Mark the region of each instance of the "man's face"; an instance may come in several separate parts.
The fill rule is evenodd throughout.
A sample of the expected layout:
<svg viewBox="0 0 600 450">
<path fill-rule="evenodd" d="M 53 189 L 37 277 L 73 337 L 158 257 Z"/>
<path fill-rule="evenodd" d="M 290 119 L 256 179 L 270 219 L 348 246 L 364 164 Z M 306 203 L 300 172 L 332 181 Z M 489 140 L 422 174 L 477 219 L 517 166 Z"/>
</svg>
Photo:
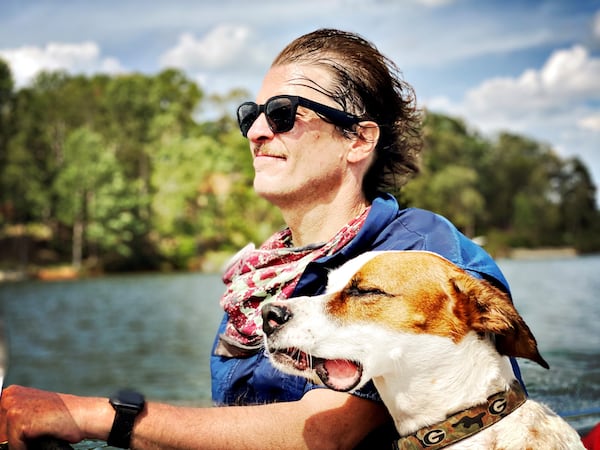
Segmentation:
<svg viewBox="0 0 600 450">
<path fill-rule="evenodd" d="M 347 154 L 349 150 L 349 141 L 331 124 L 319 117 L 314 111 L 300 106 L 297 111 L 296 119 L 293 127 L 290 131 L 282 133 L 273 133 L 268 126 L 265 116 L 261 114 L 247 132 L 253 157 L 255 173 L 254 186 L 256 192 L 280 208 L 288 208 L 301 204 L 306 206 L 316 201 L 325 202 L 333 198 L 345 181 L 347 170 Z M 324 69 L 303 65 L 286 65 L 271 68 L 264 78 L 263 84 L 257 98 L 257 103 L 263 104 L 271 97 L 284 94 L 301 96 L 338 109 L 341 109 L 331 98 L 309 86 L 315 86 L 309 79 L 321 86 L 329 87 L 329 75 Z"/>
</svg>

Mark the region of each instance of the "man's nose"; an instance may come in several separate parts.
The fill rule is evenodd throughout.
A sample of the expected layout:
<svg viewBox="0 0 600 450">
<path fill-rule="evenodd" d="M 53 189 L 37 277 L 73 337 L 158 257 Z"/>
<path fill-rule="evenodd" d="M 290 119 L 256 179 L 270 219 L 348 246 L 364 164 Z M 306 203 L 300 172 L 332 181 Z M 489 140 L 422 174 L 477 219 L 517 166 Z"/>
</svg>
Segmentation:
<svg viewBox="0 0 600 450">
<path fill-rule="evenodd" d="M 268 123 L 265 113 L 261 112 L 249 129 L 247 134 L 247 138 L 251 141 L 261 141 L 267 139 L 272 139 L 275 133 L 271 129 Z"/>
</svg>

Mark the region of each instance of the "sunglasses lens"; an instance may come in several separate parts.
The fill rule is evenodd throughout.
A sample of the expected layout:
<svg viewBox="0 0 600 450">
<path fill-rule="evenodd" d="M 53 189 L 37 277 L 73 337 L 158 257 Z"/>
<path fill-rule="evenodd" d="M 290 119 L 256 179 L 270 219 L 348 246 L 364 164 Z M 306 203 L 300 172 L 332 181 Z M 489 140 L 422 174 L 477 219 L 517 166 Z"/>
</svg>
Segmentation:
<svg viewBox="0 0 600 450">
<path fill-rule="evenodd" d="M 238 123 L 242 134 L 246 138 L 249 130 L 252 125 L 258 117 L 259 113 L 259 106 L 255 103 L 250 102 L 242 104 L 238 109 L 237 114 Z"/>
<path fill-rule="evenodd" d="M 274 133 L 281 133 L 289 131 L 294 127 L 296 111 L 295 105 L 290 98 L 282 97 L 277 97 L 268 101 L 265 107 L 266 118 L 271 129 Z"/>
<path fill-rule="evenodd" d="M 267 101 L 265 105 L 258 105 L 253 102 L 247 102 L 242 104 L 237 111 L 237 116 L 238 122 L 242 135 L 246 138 L 250 128 L 264 110 L 267 122 L 272 132 L 279 133 L 290 131 L 294 127 L 296 111 L 298 103 L 291 98 L 282 96 L 272 98 Z"/>
</svg>

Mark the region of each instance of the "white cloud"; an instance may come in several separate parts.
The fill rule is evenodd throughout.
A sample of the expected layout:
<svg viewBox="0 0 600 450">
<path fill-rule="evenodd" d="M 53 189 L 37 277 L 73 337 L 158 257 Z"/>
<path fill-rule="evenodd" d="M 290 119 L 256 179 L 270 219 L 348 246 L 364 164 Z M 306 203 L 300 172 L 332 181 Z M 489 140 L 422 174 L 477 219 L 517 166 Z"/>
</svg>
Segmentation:
<svg viewBox="0 0 600 450">
<path fill-rule="evenodd" d="M 25 46 L 13 49 L 0 49 L 0 56 L 7 61 L 11 69 L 15 83 L 18 87 L 26 85 L 41 71 L 49 71 L 64 70 L 71 73 L 92 73 L 96 72 L 115 73 L 122 72 L 123 68 L 115 58 L 101 58 L 98 45 L 93 42 L 84 42 L 78 44 L 56 43 L 48 43 L 45 47 Z"/>
<path fill-rule="evenodd" d="M 189 32 L 181 34 L 176 45 L 160 56 L 160 67 L 174 67 L 184 71 L 191 79 L 195 80 L 198 84 L 212 93 L 227 93 L 233 88 L 239 87 L 252 91 L 260 85 L 260 81 L 268 68 L 275 53 L 274 49 L 268 48 L 271 44 L 269 40 L 259 36 L 248 26 L 239 26 L 227 24 L 222 24 L 215 27 L 205 34 L 199 37 Z"/>
<path fill-rule="evenodd" d="M 582 118 L 578 121 L 578 125 L 581 129 L 593 131 L 600 132 L 600 111 L 599 113 L 593 114 Z"/>
<path fill-rule="evenodd" d="M 582 132 L 589 138 L 595 138 L 596 144 L 590 140 L 588 154 L 597 153 L 591 149 L 598 146 L 600 127 L 600 110 L 597 105 L 600 98 L 600 58 L 591 56 L 584 47 L 577 45 L 567 49 L 560 49 L 552 53 L 541 68 L 529 68 L 516 78 L 504 77 L 492 78 L 483 82 L 467 92 L 461 102 L 454 103 L 444 98 L 432 99 L 428 104 L 429 108 L 465 117 L 467 121 L 486 132 L 494 132 L 500 130 L 508 130 L 527 134 L 550 143 L 560 144 L 564 148 L 569 148 L 568 138 Z M 572 147 L 571 152 L 581 151 L 580 143 Z"/>
<path fill-rule="evenodd" d="M 596 39 L 600 40 L 600 11 L 596 12 L 592 26 L 592 31 L 593 35 Z"/>
<path fill-rule="evenodd" d="M 565 157 L 579 156 L 589 168 L 597 183 L 600 178 L 600 75 L 600 58 L 592 56 L 583 46 L 576 45 L 568 49 L 560 49 L 552 53 L 542 67 L 526 69 L 519 77 L 501 77 L 488 79 L 467 92 L 460 102 L 452 102 L 446 97 L 434 98 L 426 103 L 429 109 L 465 118 L 466 122 L 487 133 L 494 133 L 503 130 L 522 134 L 547 143 Z"/>
<path fill-rule="evenodd" d="M 467 93 L 463 107 L 465 111 L 484 119 L 518 118 L 554 115 L 572 109 L 575 105 L 584 106 L 588 100 L 600 100 L 600 58 L 591 57 L 584 47 L 577 45 L 569 49 L 555 51 L 540 70 L 528 69 L 517 78 L 495 78 L 489 79 Z"/>
<path fill-rule="evenodd" d="M 540 77 L 543 85 L 552 90 L 557 90 L 566 95 L 566 97 L 576 101 L 590 97 L 600 98 L 600 58 L 594 58 L 590 57 L 589 53 L 583 46 L 577 45 L 568 50 L 559 50 L 554 53 L 542 69 Z"/>
<path fill-rule="evenodd" d="M 199 70 L 212 70 L 227 67 L 239 60 L 247 51 L 247 45 L 250 34 L 248 27 L 238 27 L 230 25 L 222 25 L 215 28 L 201 39 L 197 39 L 192 33 L 184 33 L 180 35 L 179 40 L 176 46 L 161 56 L 160 62 L 163 67 L 168 66 L 194 71 Z"/>
<path fill-rule="evenodd" d="M 454 3 L 454 0 L 415 0 L 417 4 L 421 4 L 428 7 L 435 7 L 446 6 L 450 4 Z"/>
</svg>

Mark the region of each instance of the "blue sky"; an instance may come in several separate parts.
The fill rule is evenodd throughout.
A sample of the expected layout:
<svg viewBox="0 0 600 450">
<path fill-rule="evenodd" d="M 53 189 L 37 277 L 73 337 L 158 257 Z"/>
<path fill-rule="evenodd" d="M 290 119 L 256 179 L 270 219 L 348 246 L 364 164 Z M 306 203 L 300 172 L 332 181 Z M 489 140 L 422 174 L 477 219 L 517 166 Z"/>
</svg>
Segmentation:
<svg viewBox="0 0 600 450">
<path fill-rule="evenodd" d="M 415 87 L 419 103 L 429 109 L 463 118 L 471 127 L 487 136 L 504 129 L 550 144 L 562 157 L 579 156 L 592 172 L 596 185 L 600 188 L 600 0 L 287 0 L 176 0 L 151 2 L 144 0 L 0 0 L 0 57 L 8 61 L 18 86 L 25 86 L 39 70 L 63 69 L 71 73 L 119 73 L 136 71 L 153 74 L 168 66 L 179 67 L 207 93 L 225 93 L 236 87 L 246 88 L 254 96 L 271 61 L 280 49 L 297 36 L 320 27 L 335 27 L 357 32 L 373 42 L 400 67 L 406 80 Z"/>
</svg>

